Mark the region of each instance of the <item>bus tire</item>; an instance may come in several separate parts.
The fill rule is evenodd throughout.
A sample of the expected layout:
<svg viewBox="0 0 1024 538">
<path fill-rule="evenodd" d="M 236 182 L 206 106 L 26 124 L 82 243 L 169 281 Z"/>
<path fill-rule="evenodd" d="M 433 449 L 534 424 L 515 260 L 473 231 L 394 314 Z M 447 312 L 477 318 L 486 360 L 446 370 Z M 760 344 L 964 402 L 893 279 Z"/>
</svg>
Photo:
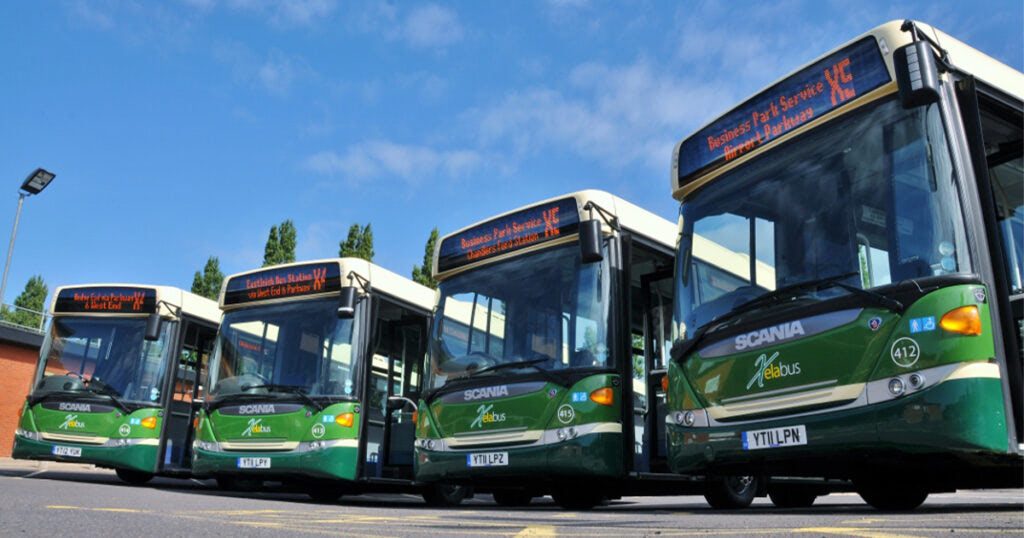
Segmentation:
<svg viewBox="0 0 1024 538">
<path fill-rule="evenodd" d="M 561 490 L 553 492 L 552 496 L 556 504 L 567 510 L 589 510 L 602 503 L 607 499 L 604 493 L 598 490 L 576 489 L 571 491 Z"/>
<path fill-rule="evenodd" d="M 768 496 L 776 507 L 783 508 L 806 508 L 812 506 L 818 496 L 817 492 L 813 489 L 790 484 L 780 484 L 768 486 Z"/>
<path fill-rule="evenodd" d="M 506 507 L 523 507 L 527 506 L 531 503 L 533 496 L 529 491 L 523 490 L 499 490 L 492 493 L 493 498 L 498 505 Z"/>
<path fill-rule="evenodd" d="M 856 491 L 866 503 L 878 510 L 889 511 L 909 511 L 917 508 L 927 499 L 929 492 L 922 487 L 904 483 L 899 483 L 889 480 L 855 480 L 854 485 Z"/>
<path fill-rule="evenodd" d="M 262 481 L 257 479 L 238 478 L 229 476 L 220 476 L 215 478 L 218 488 L 225 491 L 256 491 L 262 487 Z"/>
<path fill-rule="evenodd" d="M 333 503 L 338 501 L 345 493 L 345 489 L 342 485 L 336 484 L 317 484 L 306 487 L 306 493 L 313 501 L 321 503 Z"/>
<path fill-rule="evenodd" d="M 462 485 L 442 484 L 430 484 L 424 488 L 422 495 L 427 504 L 434 507 L 449 507 L 458 506 L 468 495 L 468 489 Z"/>
<path fill-rule="evenodd" d="M 119 479 L 131 485 L 141 485 L 150 481 L 154 476 L 154 474 L 145 472 L 126 469 L 116 469 L 116 473 Z"/>
<path fill-rule="evenodd" d="M 723 476 L 721 477 L 710 477 L 706 479 L 704 496 L 709 505 L 714 509 L 726 510 L 731 509 L 740 509 L 749 507 L 756 495 L 760 479 L 756 476 Z"/>
</svg>

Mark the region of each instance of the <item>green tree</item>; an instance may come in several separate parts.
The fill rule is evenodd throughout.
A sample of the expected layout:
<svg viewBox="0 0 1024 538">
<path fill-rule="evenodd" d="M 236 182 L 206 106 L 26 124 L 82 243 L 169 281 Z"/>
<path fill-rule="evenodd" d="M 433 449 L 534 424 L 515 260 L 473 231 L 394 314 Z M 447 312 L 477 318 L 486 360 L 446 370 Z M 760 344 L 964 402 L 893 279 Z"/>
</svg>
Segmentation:
<svg viewBox="0 0 1024 538">
<path fill-rule="evenodd" d="M 280 246 L 279 250 L 280 260 L 278 263 L 292 263 L 296 261 L 296 256 L 297 236 L 296 229 L 292 220 L 288 218 L 279 225 L 279 238 Z"/>
<path fill-rule="evenodd" d="M 35 275 L 29 279 L 23 291 L 14 301 L 15 310 L 4 307 L 0 312 L 0 319 L 13 324 L 39 329 L 42 321 L 42 315 L 37 313 L 43 312 L 45 299 L 48 293 L 48 288 L 41 275 Z"/>
<path fill-rule="evenodd" d="M 278 236 L 278 229 L 276 225 L 271 227 L 268 238 L 266 243 L 263 263 L 263 267 L 269 266 L 277 264 L 280 257 L 280 242 Z"/>
<path fill-rule="evenodd" d="M 425 246 L 425 250 L 422 265 L 414 265 L 412 271 L 412 279 L 419 284 L 436 289 L 437 283 L 432 276 L 432 270 L 433 256 L 436 244 L 439 237 L 438 229 L 434 227 L 431 232 Z"/>
<path fill-rule="evenodd" d="M 349 229 L 346 239 L 339 243 L 339 257 L 351 257 L 360 258 L 372 262 L 374 256 L 373 239 L 371 224 L 367 223 L 364 227 L 357 224 L 352 224 Z"/>
<path fill-rule="evenodd" d="M 219 259 L 214 256 L 209 256 L 202 273 L 195 271 L 191 292 L 208 298 L 214 300 L 218 300 L 220 291 L 224 276 L 219 266 Z"/>
<path fill-rule="evenodd" d="M 294 262 L 296 258 L 295 254 L 297 243 L 297 238 L 296 229 L 292 220 L 288 219 L 277 225 L 271 227 L 265 247 L 263 266 L 268 266 Z"/>
</svg>

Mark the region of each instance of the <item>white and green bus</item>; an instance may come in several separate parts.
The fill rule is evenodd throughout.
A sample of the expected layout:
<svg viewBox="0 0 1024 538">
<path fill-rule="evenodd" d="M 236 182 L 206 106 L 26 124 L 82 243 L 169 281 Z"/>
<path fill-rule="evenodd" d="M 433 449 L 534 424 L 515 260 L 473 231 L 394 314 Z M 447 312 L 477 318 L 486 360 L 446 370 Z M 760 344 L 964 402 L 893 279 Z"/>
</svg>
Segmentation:
<svg viewBox="0 0 1024 538">
<path fill-rule="evenodd" d="M 423 488 L 413 482 L 413 450 L 416 404 L 422 385 L 428 323 L 434 303 L 434 291 L 372 263 L 356 258 L 340 258 L 271 266 L 227 277 L 219 301 L 224 314 L 210 366 L 209 390 L 199 414 L 193 464 L 195 471 L 215 478 L 226 489 L 244 482 L 280 481 L 292 483 L 317 500 L 328 501 L 369 490 L 419 492 L 433 504 L 456 504 L 464 497 L 464 489 L 440 485 Z"/>
<path fill-rule="evenodd" d="M 51 306 L 53 318 L 41 349 L 39 363 L 16 433 L 13 457 L 25 459 L 80 462 L 115 469 L 120 478 L 132 484 L 145 483 L 155 475 L 190 476 L 193 413 L 204 392 L 201 384 L 221 314 L 215 301 L 172 287 L 125 284 L 92 284 L 58 287 Z"/>
<path fill-rule="evenodd" d="M 677 473 L 742 474 L 849 479 L 866 502 L 883 510 L 916 508 L 933 491 L 1022 485 L 1022 311 L 1024 307 L 1024 136 L 1024 75 L 928 25 L 899 21 L 884 24 L 834 49 L 747 100 L 680 142 L 673 156 L 672 193 L 680 203 L 672 357 L 669 367 L 668 460 Z M 708 279 L 693 262 L 700 249 L 700 235 L 750 260 L 740 287 L 710 299 L 699 292 Z M 809 506 L 822 491 L 817 485 L 780 483 L 768 492 L 778 506 Z"/>
</svg>

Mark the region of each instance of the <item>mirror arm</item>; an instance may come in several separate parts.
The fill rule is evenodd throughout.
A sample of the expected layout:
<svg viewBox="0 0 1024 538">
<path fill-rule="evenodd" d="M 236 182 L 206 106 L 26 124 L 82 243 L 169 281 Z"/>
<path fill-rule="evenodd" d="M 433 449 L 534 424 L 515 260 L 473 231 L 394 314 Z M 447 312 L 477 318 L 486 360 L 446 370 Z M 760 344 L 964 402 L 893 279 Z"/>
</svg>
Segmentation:
<svg viewBox="0 0 1024 538">
<path fill-rule="evenodd" d="M 940 46 L 938 43 L 925 33 L 921 31 L 913 20 L 907 19 L 902 24 L 900 28 L 901 31 L 910 33 L 914 42 L 921 41 L 927 42 L 938 54 L 938 62 L 945 72 L 953 72 L 962 76 L 968 75 L 952 64 L 949 59 L 948 51 Z"/>
<path fill-rule="evenodd" d="M 608 211 L 592 201 L 588 201 L 583 208 L 584 211 L 590 211 L 590 218 L 593 219 L 593 213 L 595 209 L 606 224 L 616 231 L 621 232 L 621 228 L 617 217 L 613 215 Z"/>
<path fill-rule="evenodd" d="M 354 279 L 365 294 L 370 294 L 372 290 L 371 285 L 369 280 L 354 271 L 350 271 L 348 275 L 348 280 L 351 286 L 351 284 Z"/>
<path fill-rule="evenodd" d="M 388 399 L 390 401 L 402 401 L 408 403 L 412 405 L 413 409 L 418 409 L 418 404 L 411 399 L 403 396 L 389 396 Z"/>
</svg>

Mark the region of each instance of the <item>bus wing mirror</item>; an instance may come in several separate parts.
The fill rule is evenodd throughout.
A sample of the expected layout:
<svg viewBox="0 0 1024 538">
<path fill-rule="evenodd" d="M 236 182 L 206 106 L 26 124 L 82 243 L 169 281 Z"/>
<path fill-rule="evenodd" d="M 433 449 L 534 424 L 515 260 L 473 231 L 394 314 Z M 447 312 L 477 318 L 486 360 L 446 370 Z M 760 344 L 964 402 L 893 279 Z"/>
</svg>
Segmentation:
<svg viewBox="0 0 1024 538">
<path fill-rule="evenodd" d="M 601 248 L 601 222 L 596 219 L 589 219 L 581 222 L 579 226 L 579 243 L 582 263 L 593 263 L 603 260 L 603 256 Z"/>
<path fill-rule="evenodd" d="M 928 42 L 922 40 L 911 43 L 895 50 L 893 56 L 894 67 L 901 103 L 904 108 L 914 108 L 938 102 L 940 98 L 938 72 L 935 57 Z"/>
<path fill-rule="evenodd" d="M 158 313 L 155 312 L 150 314 L 147 320 L 144 338 L 148 341 L 155 341 L 159 339 L 162 322 L 162 319 Z"/>
<path fill-rule="evenodd" d="M 357 301 L 357 289 L 353 286 L 346 286 L 341 288 L 338 307 L 337 310 L 337 317 L 343 319 L 350 319 L 354 317 L 355 313 L 355 308 Z"/>
</svg>

